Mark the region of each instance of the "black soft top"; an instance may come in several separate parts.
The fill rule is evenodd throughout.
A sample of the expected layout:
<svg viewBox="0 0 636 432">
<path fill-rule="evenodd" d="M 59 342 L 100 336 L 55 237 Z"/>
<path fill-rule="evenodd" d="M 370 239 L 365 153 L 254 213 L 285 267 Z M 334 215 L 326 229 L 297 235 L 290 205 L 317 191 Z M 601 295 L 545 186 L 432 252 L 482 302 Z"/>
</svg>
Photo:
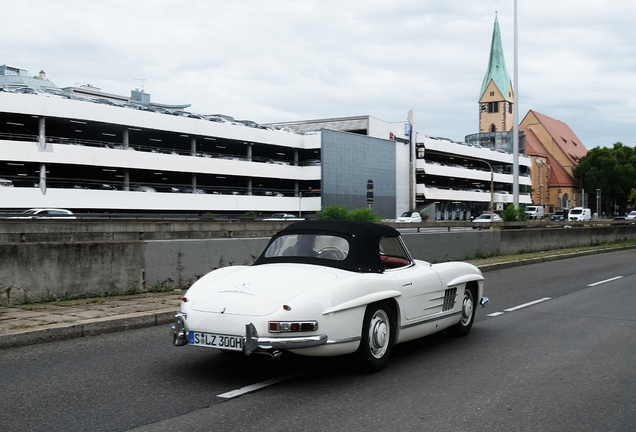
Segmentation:
<svg viewBox="0 0 636 432">
<path fill-rule="evenodd" d="M 297 263 L 314 264 L 339 268 L 351 271 L 373 273 L 382 273 L 384 270 L 381 264 L 379 244 L 380 240 L 385 237 L 399 237 L 400 233 L 395 229 L 386 225 L 376 224 L 368 222 L 332 220 L 320 220 L 318 221 L 299 221 L 288 226 L 273 236 L 261 256 L 255 261 L 254 265 L 259 265 L 273 263 Z M 286 257 L 265 257 L 265 252 L 277 238 L 294 234 L 304 234 L 329 235 L 341 237 L 347 240 L 350 248 L 347 256 L 343 261 L 327 260 L 318 258 L 285 256 Z"/>
</svg>

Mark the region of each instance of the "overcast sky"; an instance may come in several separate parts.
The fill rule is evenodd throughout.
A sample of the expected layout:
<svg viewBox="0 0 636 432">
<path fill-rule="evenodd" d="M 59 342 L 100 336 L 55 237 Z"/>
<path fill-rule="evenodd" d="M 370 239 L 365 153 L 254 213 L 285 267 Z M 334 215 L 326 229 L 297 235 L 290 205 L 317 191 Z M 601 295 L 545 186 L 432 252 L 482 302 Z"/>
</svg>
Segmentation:
<svg viewBox="0 0 636 432">
<path fill-rule="evenodd" d="M 33 77 L 41 70 L 59 87 L 88 83 L 110 93 L 128 95 L 132 89 L 143 87 L 153 102 L 169 104 L 190 103 L 192 112 L 208 114 L 221 113 L 262 123 L 347 116 L 370 115 L 389 122 L 405 120 L 410 108 L 416 111 L 416 131 L 463 141 L 465 135 L 478 132 L 478 99 L 487 65 L 495 15 L 497 9 L 508 71 L 514 77 L 514 0 L 191 0 L 82 0 L 31 0 L 4 2 L 0 18 L 1 64 L 28 70 Z M 518 0 L 519 122 L 530 109 L 567 123 L 586 147 L 609 146 L 618 141 L 634 147 L 636 141 L 636 4 L 634 0 Z"/>
</svg>

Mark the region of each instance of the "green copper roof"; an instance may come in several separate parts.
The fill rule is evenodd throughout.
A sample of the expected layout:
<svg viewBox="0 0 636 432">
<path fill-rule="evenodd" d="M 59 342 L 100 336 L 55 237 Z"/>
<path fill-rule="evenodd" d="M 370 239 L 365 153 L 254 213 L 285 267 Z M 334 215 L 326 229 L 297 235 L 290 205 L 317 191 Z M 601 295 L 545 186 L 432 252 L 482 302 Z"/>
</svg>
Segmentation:
<svg viewBox="0 0 636 432">
<path fill-rule="evenodd" d="M 510 77 L 506 69 L 504 56 L 501 41 L 499 25 L 497 16 L 496 16 L 494 25 L 488 69 L 483 81 L 480 97 L 484 95 L 484 92 L 492 79 L 503 96 L 507 97 L 508 91 L 511 81 Z"/>
</svg>

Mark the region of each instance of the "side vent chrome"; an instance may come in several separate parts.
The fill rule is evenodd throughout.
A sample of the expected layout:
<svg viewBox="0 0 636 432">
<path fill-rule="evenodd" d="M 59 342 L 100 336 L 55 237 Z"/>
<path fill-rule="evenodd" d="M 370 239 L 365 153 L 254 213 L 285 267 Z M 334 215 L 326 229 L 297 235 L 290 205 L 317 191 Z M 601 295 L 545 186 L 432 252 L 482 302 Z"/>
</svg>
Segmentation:
<svg viewBox="0 0 636 432">
<path fill-rule="evenodd" d="M 453 309 L 456 302 L 457 292 L 457 288 L 451 288 L 445 290 L 443 303 L 442 312 L 446 311 L 451 310 Z"/>
</svg>

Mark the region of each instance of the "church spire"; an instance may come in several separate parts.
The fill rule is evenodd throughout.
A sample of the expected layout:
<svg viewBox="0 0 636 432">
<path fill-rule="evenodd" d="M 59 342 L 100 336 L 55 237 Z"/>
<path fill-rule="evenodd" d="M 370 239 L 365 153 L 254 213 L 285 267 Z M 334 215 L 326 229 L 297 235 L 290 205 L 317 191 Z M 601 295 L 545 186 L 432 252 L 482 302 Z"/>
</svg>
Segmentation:
<svg viewBox="0 0 636 432">
<path fill-rule="evenodd" d="M 480 133 L 506 131 L 510 129 L 510 124 L 514 116 L 514 98 L 512 84 L 511 80 L 506 68 L 502 46 L 498 19 L 496 15 L 493 32 L 488 69 L 483 81 L 479 101 L 479 127 Z"/>
<path fill-rule="evenodd" d="M 494 26 L 488 68 L 487 72 L 482 83 L 480 98 L 483 97 L 484 93 L 491 81 L 493 81 L 503 96 L 507 95 L 510 87 L 511 81 L 507 71 L 501 42 L 501 38 L 498 20 L 496 15 Z"/>
</svg>

